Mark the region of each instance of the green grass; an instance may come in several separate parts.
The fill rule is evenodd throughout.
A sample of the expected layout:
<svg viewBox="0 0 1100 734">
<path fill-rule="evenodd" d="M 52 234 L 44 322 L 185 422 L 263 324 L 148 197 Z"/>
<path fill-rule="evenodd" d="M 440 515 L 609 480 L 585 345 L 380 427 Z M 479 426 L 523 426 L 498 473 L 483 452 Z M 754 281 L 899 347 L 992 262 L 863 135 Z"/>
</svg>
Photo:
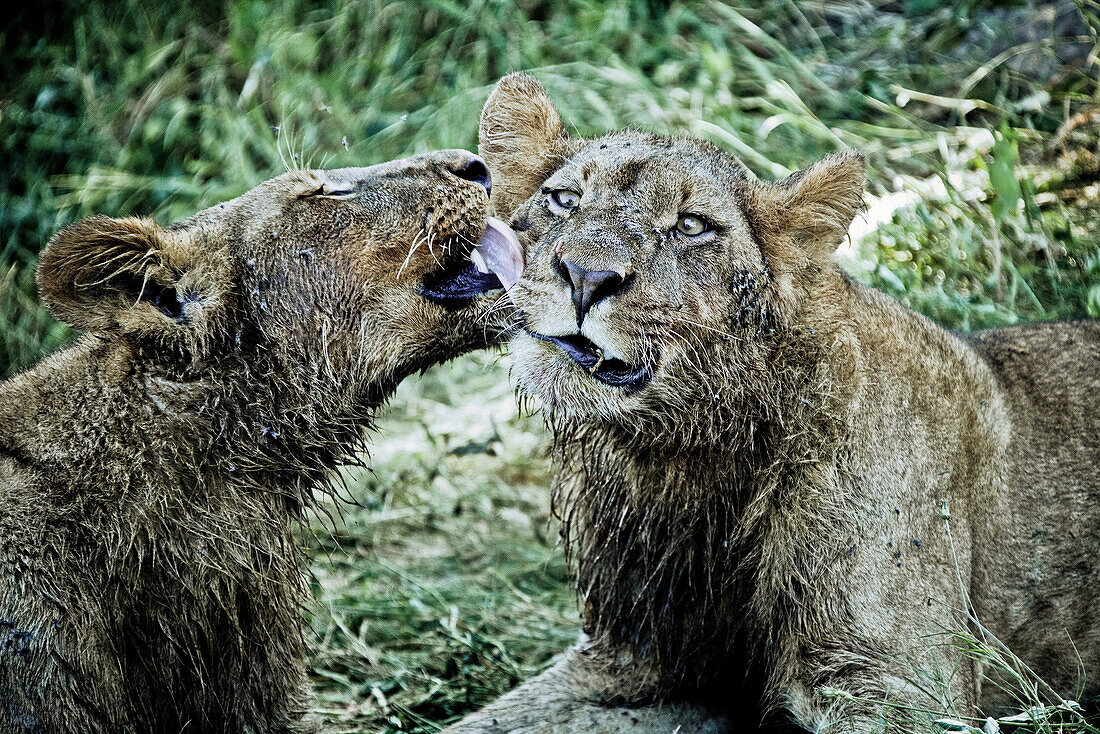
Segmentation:
<svg viewBox="0 0 1100 734">
<path fill-rule="evenodd" d="M 371 470 L 347 471 L 344 484 L 356 504 L 334 509 L 334 517 L 317 519 L 309 542 L 317 604 L 310 617 L 313 647 L 312 665 L 320 694 L 318 708 L 337 731 L 434 731 L 433 726 L 509 690 L 576 639 L 579 622 L 568 571 L 556 544 L 557 531 L 549 519 L 549 476 L 539 419 L 519 416 L 507 380 L 491 355 L 473 355 L 401 387 L 371 452 Z"/>
<path fill-rule="evenodd" d="M 180 8 L 126 0 L 119 2 L 54 2 L 21 11 L 0 33 L 9 71 L 0 85 L 0 133 L 6 165 L 0 171 L 0 269 L 32 270 L 36 253 L 58 228 L 82 216 L 142 214 L 170 222 L 237 194 L 290 165 L 361 165 L 438 147 L 476 147 L 476 116 L 492 82 L 511 69 L 534 69 L 581 135 L 627 126 L 700 135 L 727 146 L 761 176 L 778 177 L 836 149 L 857 145 L 870 157 L 872 194 L 883 194 L 918 179 L 970 170 L 987 171 L 984 201 L 970 202 L 961 213 L 940 212 L 899 222 L 898 237 L 939 249 L 945 215 L 973 260 L 915 270 L 887 256 L 881 263 L 901 278 L 906 298 L 956 326 L 970 321 L 961 311 L 973 305 L 999 314 L 987 324 L 1097 312 L 1095 241 L 1072 234 L 1080 215 L 1068 206 L 1098 198 L 1086 190 L 1097 174 L 1096 117 L 1059 135 L 1061 125 L 1096 106 L 1096 64 L 1042 66 L 1066 48 L 1048 49 L 1042 37 L 996 55 L 997 39 L 1016 26 L 976 4 L 912 0 L 890 13 L 860 5 L 821 6 L 782 0 L 761 3 L 616 0 L 608 3 L 480 0 L 463 5 L 446 0 L 341 2 L 196 2 Z M 47 315 L 16 316 L 5 306 L 0 375 L 32 362 L 57 341 Z M 974 282 L 962 304 L 939 308 L 957 273 Z M 994 271 L 981 257 L 996 232 L 1005 266 Z M 1100 27 L 1096 0 L 1079 0 L 1086 29 Z M 1054 80 L 1029 78 L 1014 62 L 1033 58 Z M 25 274 L 4 279 L 4 289 L 31 293 Z M 870 273 L 877 286 L 894 281 Z"/>
<path fill-rule="evenodd" d="M 52 1 L 19 11 L 0 31 L 6 66 L 0 94 L 0 378 L 28 365 L 72 337 L 37 300 L 32 277 L 36 254 L 58 228 L 88 214 L 151 215 L 165 224 L 233 196 L 290 165 L 363 165 L 433 148 L 476 147 L 476 116 L 495 79 L 514 69 L 533 70 L 557 101 L 567 122 L 582 136 L 625 126 L 705 137 L 739 155 L 758 176 L 777 178 L 841 147 L 858 146 L 870 161 L 869 221 L 841 254 L 852 273 L 952 328 L 969 329 L 1036 319 L 1100 316 L 1100 121 L 1096 58 L 1100 8 L 1095 0 L 1078 0 L 1077 46 L 1057 45 L 1044 24 L 1012 20 L 1010 6 L 986 0 L 909 0 L 876 8 L 869 4 L 730 0 L 726 2 L 430 0 L 412 2 L 196 1 L 181 5 Z M 503 692 L 542 666 L 576 634 L 577 618 L 571 585 L 548 513 L 545 438 L 538 419 L 517 415 L 503 360 L 475 354 L 403 385 L 382 423 L 368 471 L 347 471 L 345 492 L 355 499 L 305 534 L 318 601 L 308 618 L 319 713 L 339 730 L 427 732 Z M 1023 27 L 1033 36 L 1001 43 Z"/>
</svg>

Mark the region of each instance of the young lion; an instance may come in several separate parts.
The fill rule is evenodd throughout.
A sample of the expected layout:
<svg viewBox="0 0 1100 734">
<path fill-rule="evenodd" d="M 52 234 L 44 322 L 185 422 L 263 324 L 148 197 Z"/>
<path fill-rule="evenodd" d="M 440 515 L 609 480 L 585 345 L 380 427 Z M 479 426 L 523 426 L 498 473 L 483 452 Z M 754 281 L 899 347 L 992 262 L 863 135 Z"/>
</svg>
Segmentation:
<svg viewBox="0 0 1100 734">
<path fill-rule="evenodd" d="M 56 234 L 41 256 L 37 279 L 44 299 L 56 315 L 88 333 L 79 342 L 0 386 L 0 732 L 292 732 L 313 728 L 304 717 L 308 702 L 299 612 L 306 593 L 292 530 L 335 466 L 355 452 L 375 410 L 406 375 L 496 340 L 498 326 L 485 318 L 502 282 L 466 257 L 484 232 L 477 259 L 497 264 L 500 278 L 511 284 L 523 259 L 508 228 L 485 219 L 489 175 L 482 160 L 465 151 L 443 151 L 367 168 L 289 172 L 165 230 L 148 220 L 94 217 Z"/>
<path fill-rule="evenodd" d="M 587 641 L 567 653 L 558 665 L 450 731 L 532 732 L 721 731 L 735 715 L 739 725 L 846 731 L 918 730 L 930 723 L 920 710 L 957 711 L 963 716 L 995 715 L 1011 702 L 1011 687 L 983 657 L 964 655 L 946 631 L 968 632 L 995 651 L 1006 645 L 1061 695 L 1100 693 L 1100 626 L 1096 618 L 1100 580 L 1100 322 L 1039 324 L 956 335 L 843 274 L 831 257 L 862 201 L 864 162 L 854 151 L 834 155 L 777 183 L 757 182 L 736 159 L 701 141 L 621 131 L 593 140 L 571 140 L 542 88 L 526 75 L 502 79 L 482 113 L 481 150 L 498 180 L 493 203 L 512 218 L 528 256 L 528 269 L 513 294 L 524 328 L 511 344 L 519 390 L 540 400 L 556 441 L 555 499 L 577 567 Z"/>
</svg>

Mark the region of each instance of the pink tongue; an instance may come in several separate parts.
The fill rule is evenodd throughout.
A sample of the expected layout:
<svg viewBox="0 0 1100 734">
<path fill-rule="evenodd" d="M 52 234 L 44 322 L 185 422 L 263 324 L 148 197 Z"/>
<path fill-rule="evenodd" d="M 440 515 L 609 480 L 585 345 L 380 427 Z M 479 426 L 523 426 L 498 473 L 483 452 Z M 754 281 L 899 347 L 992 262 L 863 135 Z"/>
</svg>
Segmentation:
<svg viewBox="0 0 1100 734">
<path fill-rule="evenodd" d="M 514 231 L 502 221 L 493 217 L 488 217 L 486 229 L 474 251 L 481 257 L 473 257 L 481 272 L 489 271 L 496 275 L 506 290 L 511 290 L 521 277 L 524 267 L 524 256 L 522 248 Z"/>
</svg>

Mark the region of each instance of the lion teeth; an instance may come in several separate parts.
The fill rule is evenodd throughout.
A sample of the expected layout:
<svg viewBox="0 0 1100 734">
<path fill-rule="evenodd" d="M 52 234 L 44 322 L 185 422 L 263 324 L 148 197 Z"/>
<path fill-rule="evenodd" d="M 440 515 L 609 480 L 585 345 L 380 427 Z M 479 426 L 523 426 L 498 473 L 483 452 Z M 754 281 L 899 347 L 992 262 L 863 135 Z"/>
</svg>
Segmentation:
<svg viewBox="0 0 1100 734">
<path fill-rule="evenodd" d="M 507 224 L 493 217 L 487 217 L 485 230 L 476 248 L 481 256 L 487 270 L 493 272 L 506 290 L 511 290 L 519 280 L 524 268 L 524 251 L 515 233 Z"/>
<path fill-rule="evenodd" d="M 470 252 L 470 258 L 474 263 L 481 274 L 488 274 L 490 271 L 481 253 L 475 249 Z"/>
<path fill-rule="evenodd" d="M 605 357 L 603 351 L 599 347 L 595 347 L 593 351 L 594 351 L 597 357 L 597 361 L 589 370 L 590 374 L 593 374 L 598 371 L 605 361 Z"/>
</svg>

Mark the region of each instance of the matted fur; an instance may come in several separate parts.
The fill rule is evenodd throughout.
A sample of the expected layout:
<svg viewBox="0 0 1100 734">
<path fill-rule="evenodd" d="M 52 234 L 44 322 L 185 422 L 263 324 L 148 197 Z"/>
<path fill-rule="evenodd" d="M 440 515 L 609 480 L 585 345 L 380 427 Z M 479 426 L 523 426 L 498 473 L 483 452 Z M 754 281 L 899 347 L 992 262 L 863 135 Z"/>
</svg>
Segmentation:
<svg viewBox="0 0 1100 734">
<path fill-rule="evenodd" d="M 483 297 L 449 310 L 418 294 L 425 276 L 465 256 L 485 227 L 486 190 L 454 175 L 471 157 L 466 151 L 441 151 L 369 168 L 289 172 L 167 229 L 145 219 L 90 218 L 59 232 L 42 254 L 37 281 L 53 313 L 88 332 L 80 341 L 0 386 L 0 732 L 292 732 L 312 729 L 299 614 L 307 592 L 292 528 L 326 488 L 333 468 L 355 458 L 378 407 L 405 375 L 497 340 L 499 324 L 484 320 L 494 297 Z"/>
<path fill-rule="evenodd" d="M 793 726 L 814 731 L 920 731 L 931 723 L 921 709 L 982 717 L 1012 706 L 1011 694 L 989 681 L 983 661 L 963 655 L 947 633 L 953 629 L 1013 651 L 1063 696 L 1100 693 L 1100 627 L 1096 621 L 1100 568 L 1100 329 L 1098 322 L 1043 324 L 957 335 L 845 276 L 831 258 L 862 202 L 863 162 L 856 152 L 839 153 L 774 184 L 757 181 L 732 157 L 705 142 L 625 131 L 590 140 L 568 140 L 547 96 L 529 76 L 503 78 L 483 112 L 482 139 L 503 127 L 514 150 L 483 149 L 491 169 L 538 150 L 524 189 L 493 192 L 496 206 L 520 201 L 512 219 L 528 254 L 528 269 L 513 294 L 525 329 L 511 342 L 519 391 L 540 404 L 555 438 L 555 510 L 564 521 L 567 547 L 576 564 L 586 639 L 550 670 L 448 731 L 461 732 L 657 732 Z M 579 314 L 562 260 L 592 271 L 621 274 L 622 285 Z M 573 337 L 578 331 L 600 350 L 598 365 L 584 369 L 548 337 Z M 646 370 L 647 378 L 619 388 L 590 375 L 607 359 Z M 700 215 L 712 223 L 711 232 L 693 238 L 674 231 L 680 214 Z M 554 203 L 558 188 L 580 194 L 576 209 Z M 633 727 L 621 725 L 623 706 L 641 717 Z"/>
</svg>

